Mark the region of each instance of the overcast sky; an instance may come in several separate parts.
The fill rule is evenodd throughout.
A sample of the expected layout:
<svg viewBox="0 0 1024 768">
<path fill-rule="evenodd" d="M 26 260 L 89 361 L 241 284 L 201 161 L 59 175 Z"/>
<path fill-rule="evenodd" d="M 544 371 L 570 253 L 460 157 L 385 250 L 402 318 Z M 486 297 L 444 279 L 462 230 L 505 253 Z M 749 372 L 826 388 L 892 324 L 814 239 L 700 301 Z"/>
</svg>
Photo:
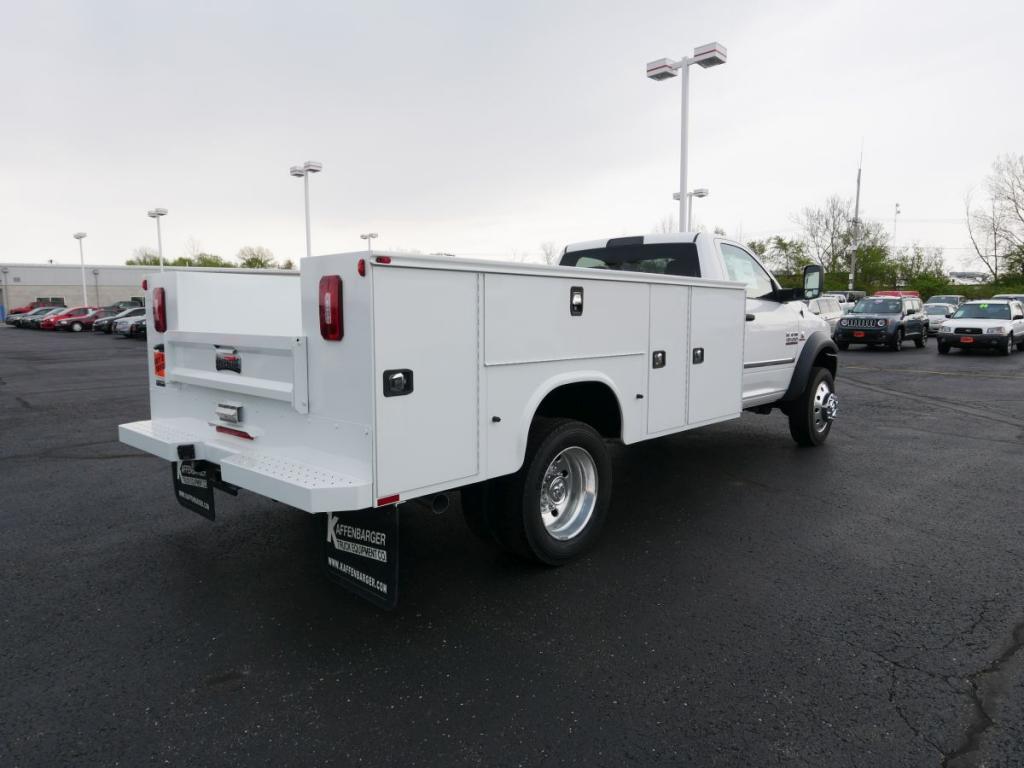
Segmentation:
<svg viewBox="0 0 1024 768">
<path fill-rule="evenodd" d="M 301 181 L 288 176 L 288 166 L 309 159 L 322 161 L 325 171 L 311 179 L 314 253 L 357 250 L 360 232 L 379 231 L 378 246 L 469 255 L 539 257 L 540 245 L 647 232 L 672 213 L 679 172 L 679 81 L 652 82 L 644 77 L 645 62 L 718 40 L 729 49 L 727 66 L 691 72 L 690 185 L 710 187 L 710 197 L 695 201 L 695 222 L 743 239 L 794 233 L 793 214 L 833 193 L 853 197 L 860 142 L 864 146 L 863 215 L 891 227 L 894 203 L 903 206 L 896 241 L 945 246 L 949 267 L 964 266 L 968 243 L 963 222 L 963 196 L 982 181 L 997 154 L 1024 151 L 1024 120 L 1019 43 L 1024 7 L 1019 1 L 708 2 L 413 1 L 233 2 L 47 1 L 5 4 L 0 27 L 0 262 L 77 262 L 76 231 L 85 230 L 87 262 L 122 263 L 139 246 L 155 247 L 155 228 L 145 210 L 163 206 L 165 256 L 183 255 L 187 238 L 227 258 L 244 245 L 264 245 L 281 260 L 305 253 Z"/>
</svg>

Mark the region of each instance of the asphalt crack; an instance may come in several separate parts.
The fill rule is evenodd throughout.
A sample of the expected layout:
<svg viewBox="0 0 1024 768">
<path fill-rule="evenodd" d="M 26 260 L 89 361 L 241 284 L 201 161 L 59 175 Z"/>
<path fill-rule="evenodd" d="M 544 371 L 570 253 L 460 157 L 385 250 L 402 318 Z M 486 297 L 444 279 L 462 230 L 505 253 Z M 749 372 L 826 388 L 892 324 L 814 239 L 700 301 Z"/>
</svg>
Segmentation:
<svg viewBox="0 0 1024 768">
<path fill-rule="evenodd" d="M 973 716 L 958 747 L 946 755 L 942 763 L 943 768 L 960 764 L 961 760 L 976 752 L 981 747 L 981 740 L 985 733 L 996 724 L 992 715 L 985 707 L 979 684 L 982 678 L 1000 673 L 1001 668 L 1024 647 L 1024 620 L 1014 627 L 1011 642 L 997 658 L 981 669 L 968 676 L 966 680 L 970 690 L 968 695 L 973 707 Z"/>
</svg>

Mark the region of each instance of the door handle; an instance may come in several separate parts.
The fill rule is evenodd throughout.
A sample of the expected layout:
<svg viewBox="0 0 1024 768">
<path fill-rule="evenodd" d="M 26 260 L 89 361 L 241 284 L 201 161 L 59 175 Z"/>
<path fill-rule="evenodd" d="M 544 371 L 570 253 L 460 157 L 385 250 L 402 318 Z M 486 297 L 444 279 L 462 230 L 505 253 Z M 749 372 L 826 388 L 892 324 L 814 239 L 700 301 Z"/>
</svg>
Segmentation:
<svg viewBox="0 0 1024 768">
<path fill-rule="evenodd" d="M 755 319 L 755 314 L 749 313 L 747 313 L 745 317 L 746 322 L 754 321 Z"/>
</svg>

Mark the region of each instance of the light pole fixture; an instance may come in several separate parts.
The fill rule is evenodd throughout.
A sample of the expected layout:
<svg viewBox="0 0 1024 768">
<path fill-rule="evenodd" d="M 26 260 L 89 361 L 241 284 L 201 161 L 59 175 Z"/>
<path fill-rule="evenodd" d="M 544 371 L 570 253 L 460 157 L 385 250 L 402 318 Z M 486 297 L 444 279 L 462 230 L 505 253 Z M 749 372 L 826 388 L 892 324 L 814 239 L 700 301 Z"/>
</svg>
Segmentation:
<svg viewBox="0 0 1024 768">
<path fill-rule="evenodd" d="M 689 66 L 695 64 L 707 68 L 726 63 L 727 57 L 727 48 L 716 42 L 694 48 L 692 56 L 683 58 L 677 61 L 668 58 L 664 58 L 647 63 L 646 76 L 653 80 L 665 80 L 680 75 L 682 88 L 680 178 L 679 190 L 687 190 L 688 150 L 688 116 Z M 680 199 L 679 226 L 681 232 L 686 231 L 689 224 L 687 213 L 687 201 Z"/>
<path fill-rule="evenodd" d="M 688 224 L 692 227 L 692 211 L 693 197 L 702 198 L 709 196 L 709 189 L 705 188 L 697 188 L 687 193 L 687 216 Z M 673 200 L 680 200 L 679 193 L 673 193 Z"/>
<path fill-rule="evenodd" d="M 84 250 L 82 241 L 88 234 L 84 232 L 76 232 L 73 236 L 79 243 L 81 269 L 81 273 L 83 296 L 83 306 L 88 306 L 88 303 L 86 289 L 86 281 L 84 263 Z"/>
<path fill-rule="evenodd" d="M 311 239 L 310 216 L 309 193 L 309 175 L 315 173 L 322 171 L 322 163 L 313 161 L 306 161 L 302 166 L 295 165 L 290 168 L 290 175 L 299 178 L 303 178 L 304 182 L 305 216 L 306 238 L 306 247 L 307 257 L 311 257 Z"/>
<path fill-rule="evenodd" d="M 156 220 L 158 243 L 158 255 L 161 271 L 164 271 L 164 263 L 162 251 L 162 240 L 160 222 L 160 217 L 167 215 L 168 212 L 166 208 L 155 208 L 148 211 L 146 215 Z"/>
<path fill-rule="evenodd" d="M 895 256 L 896 252 L 896 232 L 897 218 L 901 211 L 900 204 L 896 203 L 894 208 L 894 212 L 892 236 L 893 245 L 892 246 L 892 255 Z"/>
<path fill-rule="evenodd" d="M 360 234 L 360 238 L 366 241 L 368 254 L 372 252 L 372 240 L 378 237 L 378 233 L 374 232 Z"/>
</svg>

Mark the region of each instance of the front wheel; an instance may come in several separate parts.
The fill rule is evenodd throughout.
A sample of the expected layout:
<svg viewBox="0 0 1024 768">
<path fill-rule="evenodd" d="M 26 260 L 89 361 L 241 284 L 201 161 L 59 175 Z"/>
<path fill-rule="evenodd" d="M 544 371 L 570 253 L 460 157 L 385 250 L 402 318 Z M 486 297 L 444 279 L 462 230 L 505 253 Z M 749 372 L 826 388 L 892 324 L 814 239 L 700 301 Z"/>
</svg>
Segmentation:
<svg viewBox="0 0 1024 768">
<path fill-rule="evenodd" d="M 903 329 L 898 329 L 893 336 L 889 343 L 889 346 L 892 351 L 898 352 L 902 350 L 903 340 Z"/>
<path fill-rule="evenodd" d="M 561 565 L 587 551 L 596 541 L 606 518 L 611 494 L 612 476 L 611 460 L 606 443 L 599 433 L 587 424 L 565 418 L 537 418 L 531 429 L 523 465 L 515 475 L 488 482 L 485 493 L 463 493 L 464 512 L 476 534 L 489 535 L 504 549 L 523 558 L 536 560 L 549 565 Z"/>
<path fill-rule="evenodd" d="M 922 329 L 920 336 L 915 339 L 915 344 L 917 348 L 923 348 L 926 346 L 927 338 L 927 331 Z"/>
<path fill-rule="evenodd" d="M 950 350 L 949 344 L 938 341 L 937 346 L 938 354 L 943 355 L 948 355 Z"/>
<path fill-rule="evenodd" d="M 1007 336 L 1007 337 L 1003 345 L 1000 347 L 999 351 L 1002 356 L 1008 356 L 1013 353 L 1015 343 L 1013 339 L 1012 333 Z"/>
<path fill-rule="evenodd" d="M 826 368 L 816 367 L 811 369 L 811 374 L 804 391 L 789 409 L 789 426 L 792 437 L 800 445 L 814 447 L 822 445 L 826 441 L 838 411 L 838 400 L 835 394 L 834 380 L 832 375 Z"/>
</svg>

